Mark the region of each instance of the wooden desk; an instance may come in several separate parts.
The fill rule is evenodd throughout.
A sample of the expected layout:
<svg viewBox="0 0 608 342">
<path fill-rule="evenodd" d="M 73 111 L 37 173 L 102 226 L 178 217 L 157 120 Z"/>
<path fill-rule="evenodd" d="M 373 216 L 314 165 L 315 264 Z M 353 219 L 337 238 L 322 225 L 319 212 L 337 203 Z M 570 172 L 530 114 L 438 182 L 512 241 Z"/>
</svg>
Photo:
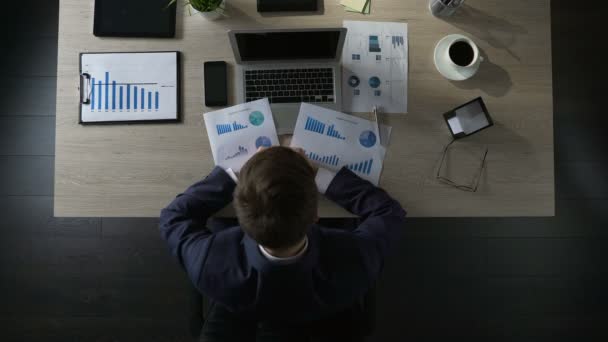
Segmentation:
<svg viewBox="0 0 608 342">
<path fill-rule="evenodd" d="M 430 16 L 427 0 L 374 0 L 371 16 L 346 13 L 336 0 L 325 0 L 324 15 L 285 16 L 257 14 L 254 0 L 228 0 L 228 18 L 212 23 L 179 7 L 177 39 L 100 39 L 92 35 L 93 1 L 60 0 L 56 139 L 55 192 L 55 216 L 155 216 L 178 193 L 210 171 L 213 163 L 203 121 L 202 65 L 204 60 L 234 60 L 225 31 L 236 28 L 285 27 L 341 27 L 343 19 L 408 22 L 409 28 L 410 65 L 409 84 L 409 114 L 384 116 L 383 121 L 395 128 L 380 184 L 400 201 L 412 216 L 554 216 L 554 179 L 550 8 L 550 0 L 467 0 L 465 9 L 454 18 L 444 21 Z M 78 126 L 78 53 L 85 51 L 143 51 L 147 50 L 178 50 L 183 52 L 183 122 L 178 124 L 103 126 Z M 441 113 L 481 94 L 497 125 L 473 137 L 475 142 L 489 147 L 488 161 L 477 193 L 465 192 L 437 182 L 435 172 L 445 144 L 451 139 Z M 477 75 L 469 81 L 454 83 L 442 78 L 433 65 L 432 54 L 436 43 L 444 36 L 452 33 L 466 33 L 478 43 L 486 60 Z M 339 216 L 345 213 L 328 201 L 321 201 L 320 216 Z"/>
</svg>

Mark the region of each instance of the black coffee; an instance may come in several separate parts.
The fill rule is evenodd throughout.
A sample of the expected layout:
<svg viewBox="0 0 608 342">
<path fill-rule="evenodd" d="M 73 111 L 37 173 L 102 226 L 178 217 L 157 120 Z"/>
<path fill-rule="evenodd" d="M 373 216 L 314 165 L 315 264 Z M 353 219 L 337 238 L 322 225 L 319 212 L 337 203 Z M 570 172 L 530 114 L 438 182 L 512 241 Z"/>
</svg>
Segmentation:
<svg viewBox="0 0 608 342">
<path fill-rule="evenodd" d="M 471 64 L 474 58 L 474 51 L 472 47 L 468 42 L 462 41 L 458 41 L 450 46 L 449 51 L 449 55 L 452 61 L 456 64 L 460 66 L 467 66 Z"/>
</svg>

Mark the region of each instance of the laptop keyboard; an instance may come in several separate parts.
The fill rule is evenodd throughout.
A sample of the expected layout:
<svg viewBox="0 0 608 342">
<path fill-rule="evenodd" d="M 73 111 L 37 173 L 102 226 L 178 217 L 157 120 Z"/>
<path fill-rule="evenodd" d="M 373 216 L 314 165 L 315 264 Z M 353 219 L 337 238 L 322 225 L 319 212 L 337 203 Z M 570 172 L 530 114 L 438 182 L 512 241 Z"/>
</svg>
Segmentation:
<svg viewBox="0 0 608 342">
<path fill-rule="evenodd" d="M 267 97 L 270 103 L 292 103 L 307 102 L 311 103 L 320 102 L 334 102 L 334 76 L 332 68 L 316 68 L 314 69 L 287 69 L 265 70 L 246 70 L 245 75 L 246 91 L 245 96 L 247 102 L 256 100 Z"/>
</svg>

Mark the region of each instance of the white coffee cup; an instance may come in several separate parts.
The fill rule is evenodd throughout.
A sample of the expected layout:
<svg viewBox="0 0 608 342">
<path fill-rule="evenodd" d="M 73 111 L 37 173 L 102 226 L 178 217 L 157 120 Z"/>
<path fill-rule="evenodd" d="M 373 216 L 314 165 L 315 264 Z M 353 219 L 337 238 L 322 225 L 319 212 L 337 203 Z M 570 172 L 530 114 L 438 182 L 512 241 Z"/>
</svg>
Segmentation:
<svg viewBox="0 0 608 342">
<path fill-rule="evenodd" d="M 484 59 L 480 54 L 478 46 L 469 38 L 463 35 L 457 34 L 453 34 L 443 38 L 437 45 L 435 49 L 435 64 L 440 73 L 445 77 L 451 80 L 465 80 L 473 76 L 478 70 Z M 464 43 L 469 46 L 462 45 L 460 53 L 451 50 L 456 46 L 454 45 Z M 472 57 L 469 56 L 472 49 Z M 459 56 L 461 60 L 455 60 L 454 58 L 458 59 Z"/>
</svg>

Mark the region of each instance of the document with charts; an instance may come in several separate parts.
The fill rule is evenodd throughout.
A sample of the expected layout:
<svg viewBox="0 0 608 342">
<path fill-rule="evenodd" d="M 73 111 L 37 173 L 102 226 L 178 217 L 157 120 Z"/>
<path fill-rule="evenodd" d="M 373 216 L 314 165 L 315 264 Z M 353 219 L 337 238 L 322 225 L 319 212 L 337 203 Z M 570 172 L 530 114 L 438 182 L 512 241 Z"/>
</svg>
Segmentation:
<svg viewBox="0 0 608 342">
<path fill-rule="evenodd" d="M 122 53 L 84 53 L 80 54 L 81 88 L 80 123 L 84 124 L 109 122 L 118 123 L 137 121 L 177 121 L 179 116 L 180 56 L 179 52 L 124 52 Z"/>
<path fill-rule="evenodd" d="M 245 162 L 254 154 L 259 147 L 267 147 L 279 145 L 279 142 L 271 110 L 267 98 L 204 114 L 204 120 L 215 165 L 231 169 L 236 172 L 240 171 Z"/>
<path fill-rule="evenodd" d="M 382 125 L 378 128 L 375 122 L 354 116 L 334 111 L 314 105 L 302 103 L 291 143 L 291 147 L 298 147 L 304 149 L 306 156 L 320 166 L 332 170 L 337 171 L 345 166 L 360 176 L 378 185 L 391 131 L 391 127 Z"/>
<path fill-rule="evenodd" d="M 408 101 L 408 25 L 404 23 L 358 21 L 344 21 L 343 26 L 348 29 L 342 57 L 343 77 L 342 84 L 343 101 L 342 106 L 345 112 L 369 112 L 373 106 L 377 106 L 383 113 L 406 113 Z"/>
</svg>

